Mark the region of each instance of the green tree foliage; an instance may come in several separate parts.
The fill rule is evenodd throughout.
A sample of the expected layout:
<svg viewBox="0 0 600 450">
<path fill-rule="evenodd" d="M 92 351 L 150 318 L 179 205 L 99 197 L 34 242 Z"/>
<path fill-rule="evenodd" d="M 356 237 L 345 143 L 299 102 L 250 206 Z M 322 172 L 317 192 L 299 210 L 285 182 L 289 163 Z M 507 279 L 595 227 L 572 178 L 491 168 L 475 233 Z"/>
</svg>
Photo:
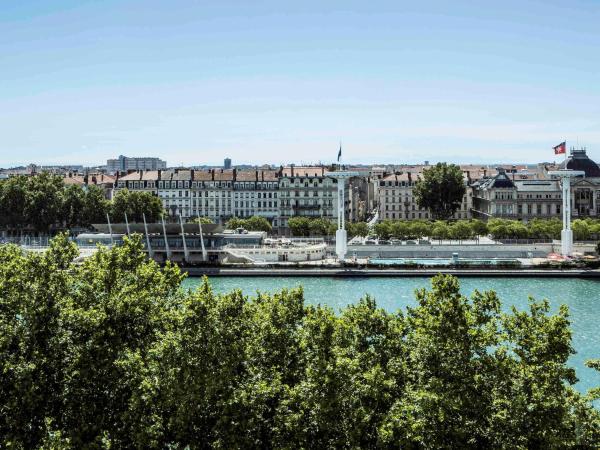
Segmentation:
<svg viewBox="0 0 600 450">
<path fill-rule="evenodd" d="M 309 218 L 297 216 L 298 217 L 291 217 L 288 221 L 288 226 L 293 236 L 301 237 L 305 237 L 310 235 L 310 220 Z"/>
<path fill-rule="evenodd" d="M 232 229 L 243 228 L 249 231 L 260 231 L 271 232 L 272 228 L 271 224 L 266 218 L 258 216 L 253 216 L 247 219 L 237 218 L 233 218 L 228 221 L 226 225 L 227 229 Z"/>
<path fill-rule="evenodd" d="M 215 295 L 206 279 L 194 293 L 179 288 L 183 275 L 171 264 L 162 268 L 145 257 L 140 236 L 134 235 L 117 248 L 103 249 L 81 264 L 72 263 L 78 250 L 63 235 L 53 241 L 49 252 L 23 254 L 16 246 L 0 245 L 0 437 L 7 448 L 300 448 L 596 448 L 600 438 L 600 415 L 589 401 L 600 394 L 596 389 L 587 397 L 574 391 L 575 373 L 566 363 L 573 352 L 567 307 L 551 315 L 547 302 L 530 301 L 529 309 L 504 311 L 495 292 L 475 292 L 470 299 L 461 294 L 456 277 L 435 276 L 431 288 L 416 291 L 417 304 L 403 312 L 386 313 L 369 296 L 336 314 L 330 307 L 305 305 L 301 288 L 247 298 L 239 291 Z M 600 368 L 597 360 L 588 365 Z"/>
<path fill-rule="evenodd" d="M 330 236 L 335 234 L 337 224 L 330 220 L 322 218 L 312 218 L 297 216 L 298 217 L 293 217 L 288 220 L 288 226 L 293 236 L 301 237 L 316 236 Z"/>
<path fill-rule="evenodd" d="M 106 217 L 106 213 L 109 209 L 109 202 L 105 197 L 103 189 L 94 185 L 88 185 L 84 191 L 85 195 L 83 208 L 81 212 L 79 225 L 86 227 L 88 227 L 92 224 L 99 223 L 105 223 Z"/>
<path fill-rule="evenodd" d="M 390 235 L 391 237 L 392 230 L 391 228 L 392 222 L 387 220 L 385 220 L 375 224 L 373 228 L 374 233 L 380 238 L 385 239 L 389 239 Z"/>
<path fill-rule="evenodd" d="M 420 208 L 425 208 L 430 210 L 434 218 L 441 219 L 450 219 L 460 206 L 466 190 L 462 172 L 459 166 L 453 164 L 439 163 L 429 169 L 423 170 L 423 177 L 417 181 L 414 190 L 414 196 Z"/>
<path fill-rule="evenodd" d="M 59 218 L 67 229 L 70 229 L 77 226 L 84 227 L 88 227 L 92 224 L 97 223 L 104 223 L 106 220 L 106 212 L 108 208 L 108 201 L 105 199 L 103 190 L 95 185 L 91 185 L 84 188 L 78 185 L 69 185 L 63 190 L 62 209 L 60 213 Z"/>
<path fill-rule="evenodd" d="M 462 240 L 468 239 L 473 237 L 474 233 L 473 228 L 468 221 L 456 221 L 449 226 L 449 236 L 451 239 Z"/>
<path fill-rule="evenodd" d="M 511 220 L 494 218 L 487 223 L 488 230 L 491 236 L 496 239 L 522 239 L 526 238 L 535 239 L 555 239 L 560 238 L 560 232 L 562 228 L 562 222 L 557 219 L 534 219 L 526 223 L 515 220 Z"/>
<path fill-rule="evenodd" d="M 105 222 L 108 203 L 104 196 L 104 190 L 94 185 L 85 186 L 73 185 L 64 186 L 62 177 L 45 173 L 34 176 L 16 176 L 0 182 L 0 227 L 19 230 L 31 228 L 39 232 L 46 233 L 53 229 L 58 229 L 78 227 L 88 227 L 92 224 Z"/>
<path fill-rule="evenodd" d="M 125 214 L 127 214 L 127 218 L 129 222 L 142 222 L 144 213 L 147 222 L 153 222 L 158 221 L 164 212 L 163 206 L 160 198 L 148 192 L 134 191 L 130 191 L 127 189 L 122 189 L 117 192 L 114 197 L 110 206 L 110 212 L 111 220 L 115 222 L 125 222 Z"/>
<path fill-rule="evenodd" d="M 336 224 L 332 221 L 328 219 L 320 218 L 310 219 L 309 230 L 310 228 L 310 234 L 314 236 L 329 236 L 334 235 L 337 228 Z"/>
<path fill-rule="evenodd" d="M 373 228 L 373 233 L 383 239 L 393 238 L 402 239 L 416 239 L 422 237 L 429 237 L 440 240 L 445 239 L 462 240 L 475 238 L 489 234 L 495 239 L 559 239 L 563 223 L 557 219 L 533 219 L 526 223 L 516 220 L 493 218 L 486 223 L 476 219 L 449 221 L 401 220 L 384 220 L 376 224 Z M 591 240 L 600 238 L 600 220 L 588 218 L 584 219 L 576 219 L 572 223 L 575 240 Z"/>
<path fill-rule="evenodd" d="M 16 176 L 0 182 L 0 225 L 10 228 L 22 228 L 29 224 L 29 219 L 25 214 L 25 209 L 28 196 L 27 177 L 21 176 Z"/>
<path fill-rule="evenodd" d="M 346 222 L 345 226 L 347 231 L 348 237 L 353 238 L 351 237 L 359 236 L 363 237 L 368 236 L 370 231 L 367 222 Z"/>
<path fill-rule="evenodd" d="M 204 224 L 212 224 L 215 222 L 209 217 L 195 217 L 191 222 L 192 223 L 194 223 L 199 224 L 197 223 Z"/>
<path fill-rule="evenodd" d="M 573 236 L 575 240 L 589 240 L 591 236 L 590 224 L 584 220 L 577 219 L 572 222 L 571 226 L 573 231 Z"/>
</svg>

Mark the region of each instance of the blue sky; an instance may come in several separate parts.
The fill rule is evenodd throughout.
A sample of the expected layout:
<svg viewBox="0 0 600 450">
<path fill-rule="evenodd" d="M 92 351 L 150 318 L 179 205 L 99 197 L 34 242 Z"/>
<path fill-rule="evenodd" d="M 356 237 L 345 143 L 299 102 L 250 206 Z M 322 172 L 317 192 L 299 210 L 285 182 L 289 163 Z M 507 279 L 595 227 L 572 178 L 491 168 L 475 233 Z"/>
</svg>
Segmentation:
<svg viewBox="0 0 600 450">
<path fill-rule="evenodd" d="M 236 163 L 331 162 L 342 140 L 345 161 L 370 163 L 435 161 L 484 162 L 509 161 L 532 162 L 554 159 L 551 147 L 565 138 L 570 145 L 585 145 L 593 158 L 600 160 L 600 0 L 475 2 L 471 1 L 245 1 L 121 0 L 25 0 L 3 3 L 0 13 L 0 167 L 34 162 L 99 164 L 120 154 L 158 156 L 173 164 L 218 164 L 228 155 Z"/>
</svg>

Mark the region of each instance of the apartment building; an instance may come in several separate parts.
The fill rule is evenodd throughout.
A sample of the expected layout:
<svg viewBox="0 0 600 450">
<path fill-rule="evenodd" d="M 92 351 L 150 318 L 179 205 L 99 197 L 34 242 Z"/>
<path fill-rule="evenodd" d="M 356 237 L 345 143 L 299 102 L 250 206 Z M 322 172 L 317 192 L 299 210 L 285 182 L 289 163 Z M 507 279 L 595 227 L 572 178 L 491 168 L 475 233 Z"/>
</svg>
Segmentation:
<svg viewBox="0 0 600 450">
<path fill-rule="evenodd" d="M 304 167 L 289 166 L 280 170 L 279 186 L 280 196 L 280 206 L 279 211 L 280 217 L 279 226 L 282 232 L 286 232 L 288 220 L 292 217 L 298 216 L 305 217 L 320 217 L 331 220 L 337 220 L 337 180 L 325 175 L 328 171 L 324 166 Z"/>
<path fill-rule="evenodd" d="M 133 170 L 159 170 L 166 169 L 167 163 L 159 158 L 151 157 L 127 157 L 121 154 L 118 158 L 107 160 L 106 169 L 109 174 L 113 174 L 121 172 L 127 172 Z"/>
<path fill-rule="evenodd" d="M 216 223 L 224 223 L 235 215 L 234 209 L 233 196 L 234 170 L 212 169 L 210 170 L 199 170 L 193 171 L 192 189 L 190 194 L 192 199 L 193 209 L 191 216 L 198 217 L 207 217 L 211 219 Z"/>
<path fill-rule="evenodd" d="M 242 170 L 238 171 L 234 170 L 234 216 L 242 218 L 256 216 L 264 217 L 272 223 L 272 226 L 276 228 L 280 226 L 279 221 L 279 179 L 278 172 L 274 170 Z"/>
<path fill-rule="evenodd" d="M 229 218 L 236 217 L 244 218 L 255 216 L 264 217 L 271 222 L 274 227 L 278 227 L 279 207 L 279 201 L 278 197 L 279 189 L 278 173 L 273 170 L 213 170 L 206 171 L 194 171 L 194 180 L 192 184 L 192 198 L 196 207 L 193 215 L 198 216 L 209 217 L 217 223 L 225 223 Z"/>
<path fill-rule="evenodd" d="M 119 178 L 116 183 L 116 189 L 125 189 L 149 192 L 160 197 L 167 214 L 174 217 L 180 216 L 185 219 L 196 217 L 208 217 L 217 223 L 224 223 L 232 217 L 242 217 L 261 216 L 267 218 L 275 227 L 279 226 L 279 196 L 278 173 L 273 170 L 226 170 L 220 169 L 204 170 L 174 169 L 172 170 L 144 171 L 134 171 Z"/>
<path fill-rule="evenodd" d="M 80 175 L 69 172 L 64 175 L 63 181 L 65 185 L 78 185 L 85 189 L 90 185 L 94 185 L 99 187 L 103 190 L 105 198 L 109 200 L 112 199 L 114 189 L 115 177 L 102 173 L 88 173 Z"/>
<path fill-rule="evenodd" d="M 378 196 L 379 216 L 379 220 L 392 219 L 402 219 L 406 220 L 419 219 L 432 219 L 431 213 L 428 209 L 420 208 L 414 195 L 414 188 L 417 182 L 420 178 L 420 173 L 409 172 L 398 173 L 386 175 L 379 179 L 377 192 Z M 471 218 L 472 193 L 468 186 L 468 179 L 465 175 L 466 192 L 459 208 L 452 218 L 458 219 L 466 219 Z"/>
</svg>

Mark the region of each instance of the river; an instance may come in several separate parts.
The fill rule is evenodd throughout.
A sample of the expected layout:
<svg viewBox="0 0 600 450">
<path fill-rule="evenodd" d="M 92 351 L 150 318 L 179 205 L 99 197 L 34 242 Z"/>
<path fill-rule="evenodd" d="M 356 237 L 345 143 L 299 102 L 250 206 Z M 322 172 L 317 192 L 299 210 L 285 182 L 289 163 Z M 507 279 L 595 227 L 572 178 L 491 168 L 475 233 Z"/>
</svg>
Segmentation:
<svg viewBox="0 0 600 450">
<path fill-rule="evenodd" d="M 538 299 L 548 299 L 554 313 L 560 304 L 568 304 L 573 335 L 573 345 L 577 353 L 570 358 L 570 363 L 576 369 L 579 382 L 576 386 L 582 393 L 592 387 L 600 386 L 600 373 L 586 367 L 584 363 L 587 359 L 600 358 L 600 281 L 580 279 L 526 278 L 461 278 L 461 291 L 468 295 L 476 289 L 483 290 L 493 290 L 497 292 L 506 311 L 512 306 L 522 310 L 527 308 L 528 296 Z M 376 299 L 378 305 L 389 311 L 404 310 L 406 306 L 415 305 L 414 289 L 429 286 L 429 279 L 421 277 L 397 278 L 353 278 L 289 277 L 214 277 L 209 280 L 215 292 L 227 292 L 240 287 L 246 295 L 252 295 L 258 290 L 265 292 L 273 292 L 285 287 L 303 286 L 306 304 L 326 304 L 338 310 L 347 305 L 355 302 L 368 293 Z M 189 278 L 184 281 L 184 286 L 192 288 L 200 283 L 201 278 Z"/>
</svg>

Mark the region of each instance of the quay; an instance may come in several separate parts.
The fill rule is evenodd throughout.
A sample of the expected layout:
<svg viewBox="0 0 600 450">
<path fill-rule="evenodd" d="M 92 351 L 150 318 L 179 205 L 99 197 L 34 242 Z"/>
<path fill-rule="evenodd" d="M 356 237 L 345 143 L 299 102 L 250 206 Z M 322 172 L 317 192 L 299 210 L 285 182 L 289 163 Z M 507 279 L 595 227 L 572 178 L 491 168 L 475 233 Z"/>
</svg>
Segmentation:
<svg viewBox="0 0 600 450">
<path fill-rule="evenodd" d="M 600 279 L 600 270 L 544 268 L 540 269 L 529 268 L 525 269 L 469 269 L 437 268 L 414 269 L 388 268 L 384 269 L 370 268 L 329 267 L 301 268 L 250 267 L 246 268 L 221 267 L 181 267 L 189 276 L 196 277 L 206 276 L 214 277 L 343 277 L 432 277 L 438 274 L 449 274 L 460 277 L 511 278 L 571 278 Z"/>
</svg>

